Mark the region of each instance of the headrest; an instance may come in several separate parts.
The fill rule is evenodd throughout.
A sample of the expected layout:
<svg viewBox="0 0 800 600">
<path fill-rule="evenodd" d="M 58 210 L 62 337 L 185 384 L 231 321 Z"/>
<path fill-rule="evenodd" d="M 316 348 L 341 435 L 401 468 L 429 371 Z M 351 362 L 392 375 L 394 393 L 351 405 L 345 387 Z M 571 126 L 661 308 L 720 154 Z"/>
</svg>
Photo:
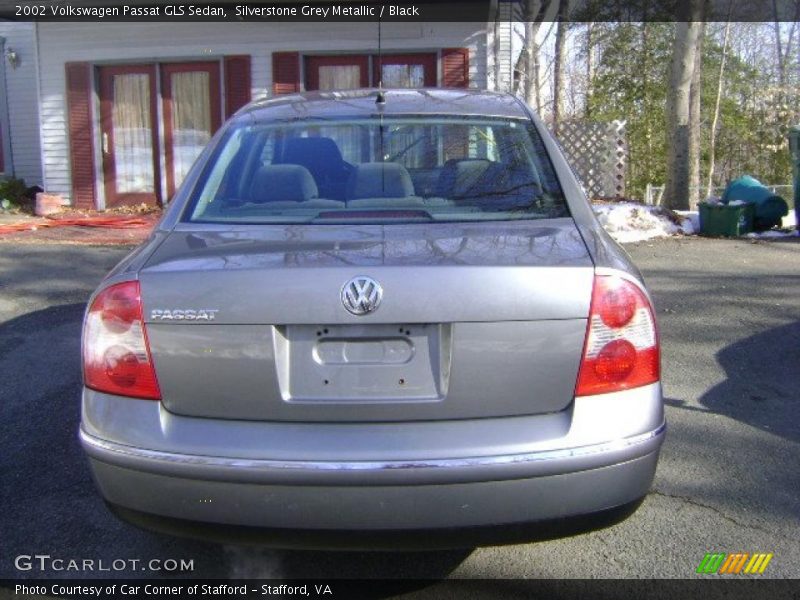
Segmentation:
<svg viewBox="0 0 800 600">
<path fill-rule="evenodd" d="M 437 195 L 450 198 L 468 195 L 472 189 L 491 164 L 488 159 L 450 159 L 444 165 L 437 184 Z"/>
<path fill-rule="evenodd" d="M 364 198 L 396 198 L 414 196 L 414 187 L 408 171 L 401 165 L 397 163 L 364 163 L 356 166 L 349 178 L 347 186 L 347 199 L 352 200 Z"/>
<path fill-rule="evenodd" d="M 318 197 L 318 190 L 310 171 L 303 166 L 290 164 L 262 166 L 257 172 L 250 189 L 250 201 L 256 203 L 262 203 L 278 201 L 287 201 L 302 202 Z"/>
<path fill-rule="evenodd" d="M 306 166 L 313 174 L 318 175 L 323 172 L 339 169 L 343 161 L 341 152 L 335 141 L 328 137 L 308 137 L 304 138 L 290 138 L 285 141 L 281 163 L 291 163 Z"/>
</svg>

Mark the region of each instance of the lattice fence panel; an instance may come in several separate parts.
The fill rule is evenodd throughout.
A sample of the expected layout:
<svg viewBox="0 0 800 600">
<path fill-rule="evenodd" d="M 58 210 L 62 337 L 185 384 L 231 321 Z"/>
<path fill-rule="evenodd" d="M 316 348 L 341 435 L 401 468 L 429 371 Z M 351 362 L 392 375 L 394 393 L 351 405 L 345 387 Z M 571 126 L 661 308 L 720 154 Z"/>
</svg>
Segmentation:
<svg viewBox="0 0 800 600">
<path fill-rule="evenodd" d="M 625 178 L 628 155 L 624 121 L 615 121 L 604 123 L 569 121 L 560 124 L 558 138 L 567 158 L 590 198 L 619 198 L 625 196 Z"/>
</svg>

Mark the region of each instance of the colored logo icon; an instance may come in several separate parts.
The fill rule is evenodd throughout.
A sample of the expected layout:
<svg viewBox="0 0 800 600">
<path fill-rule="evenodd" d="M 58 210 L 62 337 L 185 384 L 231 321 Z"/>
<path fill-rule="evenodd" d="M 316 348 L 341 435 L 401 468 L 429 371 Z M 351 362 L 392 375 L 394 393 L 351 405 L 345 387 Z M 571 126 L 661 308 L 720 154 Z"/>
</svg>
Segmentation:
<svg viewBox="0 0 800 600">
<path fill-rule="evenodd" d="M 772 558 L 774 553 L 741 553 L 706 553 L 696 570 L 697 574 L 763 574 Z"/>
</svg>

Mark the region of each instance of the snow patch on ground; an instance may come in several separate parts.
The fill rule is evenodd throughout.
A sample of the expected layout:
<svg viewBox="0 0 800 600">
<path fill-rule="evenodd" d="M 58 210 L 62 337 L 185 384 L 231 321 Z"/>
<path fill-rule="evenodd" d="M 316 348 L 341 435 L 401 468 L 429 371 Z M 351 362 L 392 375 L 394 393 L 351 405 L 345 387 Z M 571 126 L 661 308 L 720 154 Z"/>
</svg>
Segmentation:
<svg viewBox="0 0 800 600">
<path fill-rule="evenodd" d="M 654 238 L 678 235 L 694 235 L 700 233 L 699 211 L 672 211 L 659 207 L 630 202 L 620 202 L 619 203 L 593 204 L 592 207 L 599 221 L 610 235 L 619 243 L 630 243 L 644 241 Z M 748 238 L 764 239 L 800 236 L 796 228 L 796 218 L 794 209 L 790 209 L 789 214 L 783 218 L 781 226 L 783 230 L 772 230 L 747 234 Z"/>
<path fill-rule="evenodd" d="M 675 211 L 675 213 L 684 218 L 687 219 L 692 229 L 692 232 L 696 234 L 700 232 L 699 211 Z M 687 235 L 690 233 L 686 233 Z"/>
<path fill-rule="evenodd" d="M 795 237 L 800 236 L 800 232 L 796 231 L 769 230 L 761 232 L 755 232 L 747 233 L 745 237 L 759 239 L 776 238 Z"/>
<path fill-rule="evenodd" d="M 599 221 L 610 235 L 617 241 L 621 243 L 627 243 L 643 241 L 659 237 L 665 237 L 678 234 L 691 235 L 699 232 L 699 224 L 695 227 L 695 222 L 690 218 L 684 218 L 677 214 L 660 207 L 651 206 L 630 202 L 622 202 L 610 204 L 593 204 L 593 209 Z"/>
</svg>

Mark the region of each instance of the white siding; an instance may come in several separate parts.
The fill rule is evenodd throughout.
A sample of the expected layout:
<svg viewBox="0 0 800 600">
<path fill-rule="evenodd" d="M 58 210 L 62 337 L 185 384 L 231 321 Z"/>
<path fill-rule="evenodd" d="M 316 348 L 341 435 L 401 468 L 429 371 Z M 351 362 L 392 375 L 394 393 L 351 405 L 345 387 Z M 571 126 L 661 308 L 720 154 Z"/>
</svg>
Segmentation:
<svg viewBox="0 0 800 600">
<path fill-rule="evenodd" d="M 65 85 L 64 66 L 66 62 L 162 61 L 172 59 L 208 57 L 212 58 L 235 54 L 250 54 L 252 62 L 252 98 L 267 94 L 271 87 L 271 52 L 277 51 L 324 52 L 377 51 L 377 25 L 346 23 L 307 23 L 277 24 L 216 22 L 208 23 L 69 23 L 48 22 L 39 24 L 39 40 L 42 135 L 44 147 L 46 190 L 69 198 L 71 192 L 64 96 Z M 444 47 L 468 47 L 470 51 L 470 80 L 473 87 L 486 87 L 486 25 L 482 23 L 449 23 L 383 23 L 382 28 L 382 45 L 385 52 L 434 50 Z"/>
<path fill-rule="evenodd" d="M 496 20 L 489 24 L 487 31 L 487 75 L 488 85 L 498 91 L 510 92 L 513 85 L 512 43 L 513 33 L 513 8 L 511 2 L 500 2 L 495 13 Z"/>
<path fill-rule="evenodd" d="M 4 156 L 6 172 L 24 180 L 28 186 L 42 185 L 42 178 L 38 106 L 37 98 L 35 24 L 28 22 L 0 22 L 0 37 L 5 38 L 5 49 L 12 48 L 20 59 L 16 69 L 11 67 L 4 56 L 0 57 L 5 63 L 5 80 L 10 132 L 3 131 L 3 135 L 8 135 L 11 141 L 11 156 Z"/>
</svg>

